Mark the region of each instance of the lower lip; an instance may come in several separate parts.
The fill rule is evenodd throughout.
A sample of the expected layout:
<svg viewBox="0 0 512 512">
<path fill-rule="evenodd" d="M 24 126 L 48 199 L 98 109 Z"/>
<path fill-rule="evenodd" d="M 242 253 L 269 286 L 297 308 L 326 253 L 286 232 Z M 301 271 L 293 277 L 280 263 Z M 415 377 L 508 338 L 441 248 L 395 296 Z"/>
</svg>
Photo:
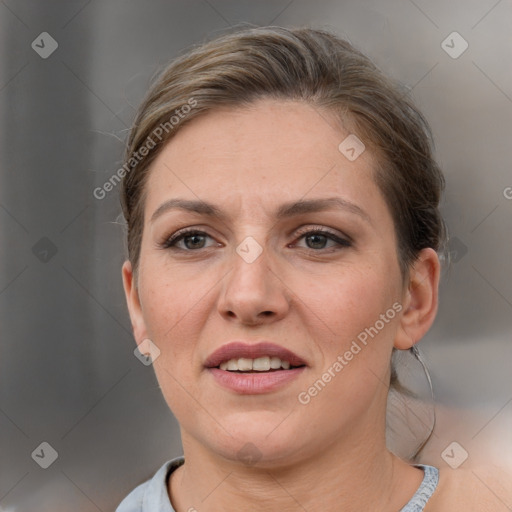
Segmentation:
<svg viewBox="0 0 512 512">
<path fill-rule="evenodd" d="M 277 390 L 290 382 L 297 377 L 304 371 L 305 367 L 292 368 L 294 369 L 257 373 L 238 373 L 222 370 L 218 368 L 209 368 L 208 370 L 219 384 L 224 387 L 240 394 L 262 394 Z"/>
</svg>

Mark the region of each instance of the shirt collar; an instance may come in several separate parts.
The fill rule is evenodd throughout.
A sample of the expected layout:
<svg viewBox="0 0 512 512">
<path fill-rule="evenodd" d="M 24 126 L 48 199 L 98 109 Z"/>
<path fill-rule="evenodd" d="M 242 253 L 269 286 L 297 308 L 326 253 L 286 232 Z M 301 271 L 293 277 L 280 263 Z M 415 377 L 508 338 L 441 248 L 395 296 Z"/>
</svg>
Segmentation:
<svg viewBox="0 0 512 512">
<path fill-rule="evenodd" d="M 179 456 L 167 462 L 158 470 L 150 481 L 145 491 L 142 504 L 142 512 L 175 512 L 171 504 L 167 489 L 167 483 L 169 475 L 176 469 L 184 463 L 184 456 Z"/>
</svg>

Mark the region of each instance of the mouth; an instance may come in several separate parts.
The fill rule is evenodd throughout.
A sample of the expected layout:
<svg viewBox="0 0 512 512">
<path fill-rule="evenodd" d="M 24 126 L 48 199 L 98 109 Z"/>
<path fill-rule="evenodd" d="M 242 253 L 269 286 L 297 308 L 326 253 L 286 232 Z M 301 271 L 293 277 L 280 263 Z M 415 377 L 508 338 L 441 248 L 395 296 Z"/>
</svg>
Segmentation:
<svg viewBox="0 0 512 512">
<path fill-rule="evenodd" d="M 222 346 L 211 354 L 204 363 L 205 368 L 217 368 L 224 371 L 243 373 L 248 373 L 271 372 L 292 369 L 307 366 L 306 362 L 301 358 L 290 350 L 273 343 L 267 342 L 262 342 L 252 345 L 237 341 Z"/>
<path fill-rule="evenodd" d="M 297 377 L 308 366 L 305 360 L 284 347 L 268 342 L 264 342 L 252 345 L 241 342 L 232 342 L 221 347 L 212 353 L 204 363 L 205 368 L 210 372 L 216 381 L 223 387 L 240 394 L 257 394 L 270 392 L 280 388 Z"/>
</svg>

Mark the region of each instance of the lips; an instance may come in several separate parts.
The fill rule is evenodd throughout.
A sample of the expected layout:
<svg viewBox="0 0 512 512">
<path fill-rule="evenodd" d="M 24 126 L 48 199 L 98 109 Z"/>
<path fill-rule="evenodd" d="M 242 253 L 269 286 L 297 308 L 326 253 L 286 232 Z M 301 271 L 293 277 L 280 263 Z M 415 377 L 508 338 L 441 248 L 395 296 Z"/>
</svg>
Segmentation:
<svg viewBox="0 0 512 512">
<path fill-rule="evenodd" d="M 246 358 L 247 359 L 255 359 L 266 356 L 279 358 L 283 361 L 288 361 L 292 367 L 307 366 L 306 362 L 296 354 L 285 348 L 270 342 L 262 342 L 255 344 L 248 344 L 240 341 L 236 341 L 225 344 L 213 352 L 206 360 L 204 364 L 205 368 L 217 368 L 222 363 L 234 359 Z"/>
</svg>

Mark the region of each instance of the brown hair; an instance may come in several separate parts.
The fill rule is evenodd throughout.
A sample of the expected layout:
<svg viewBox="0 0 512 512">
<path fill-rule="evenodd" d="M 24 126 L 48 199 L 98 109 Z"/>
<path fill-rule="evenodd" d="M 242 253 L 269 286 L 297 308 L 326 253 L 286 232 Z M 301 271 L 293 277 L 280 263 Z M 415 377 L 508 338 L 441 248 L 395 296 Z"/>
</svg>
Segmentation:
<svg viewBox="0 0 512 512">
<path fill-rule="evenodd" d="M 127 235 L 128 255 L 137 276 L 144 220 L 145 187 L 150 165 L 162 148 L 179 129 L 199 115 L 221 106 L 246 106 L 260 98 L 289 99 L 303 101 L 336 114 L 343 123 L 350 123 L 353 130 L 376 155 L 379 168 L 374 170 L 375 179 L 391 211 L 397 236 L 398 255 L 402 276 L 406 276 L 410 265 L 421 249 L 428 247 L 438 250 L 445 241 L 446 231 L 438 206 L 444 183 L 443 175 L 432 155 L 433 142 L 429 124 L 407 96 L 407 92 L 399 84 L 382 74 L 370 60 L 346 41 L 327 31 L 307 28 L 262 27 L 239 30 L 193 48 L 166 67 L 153 84 L 139 109 L 127 142 L 125 161 L 126 174 L 122 182 L 121 202 L 128 229 Z"/>
</svg>

